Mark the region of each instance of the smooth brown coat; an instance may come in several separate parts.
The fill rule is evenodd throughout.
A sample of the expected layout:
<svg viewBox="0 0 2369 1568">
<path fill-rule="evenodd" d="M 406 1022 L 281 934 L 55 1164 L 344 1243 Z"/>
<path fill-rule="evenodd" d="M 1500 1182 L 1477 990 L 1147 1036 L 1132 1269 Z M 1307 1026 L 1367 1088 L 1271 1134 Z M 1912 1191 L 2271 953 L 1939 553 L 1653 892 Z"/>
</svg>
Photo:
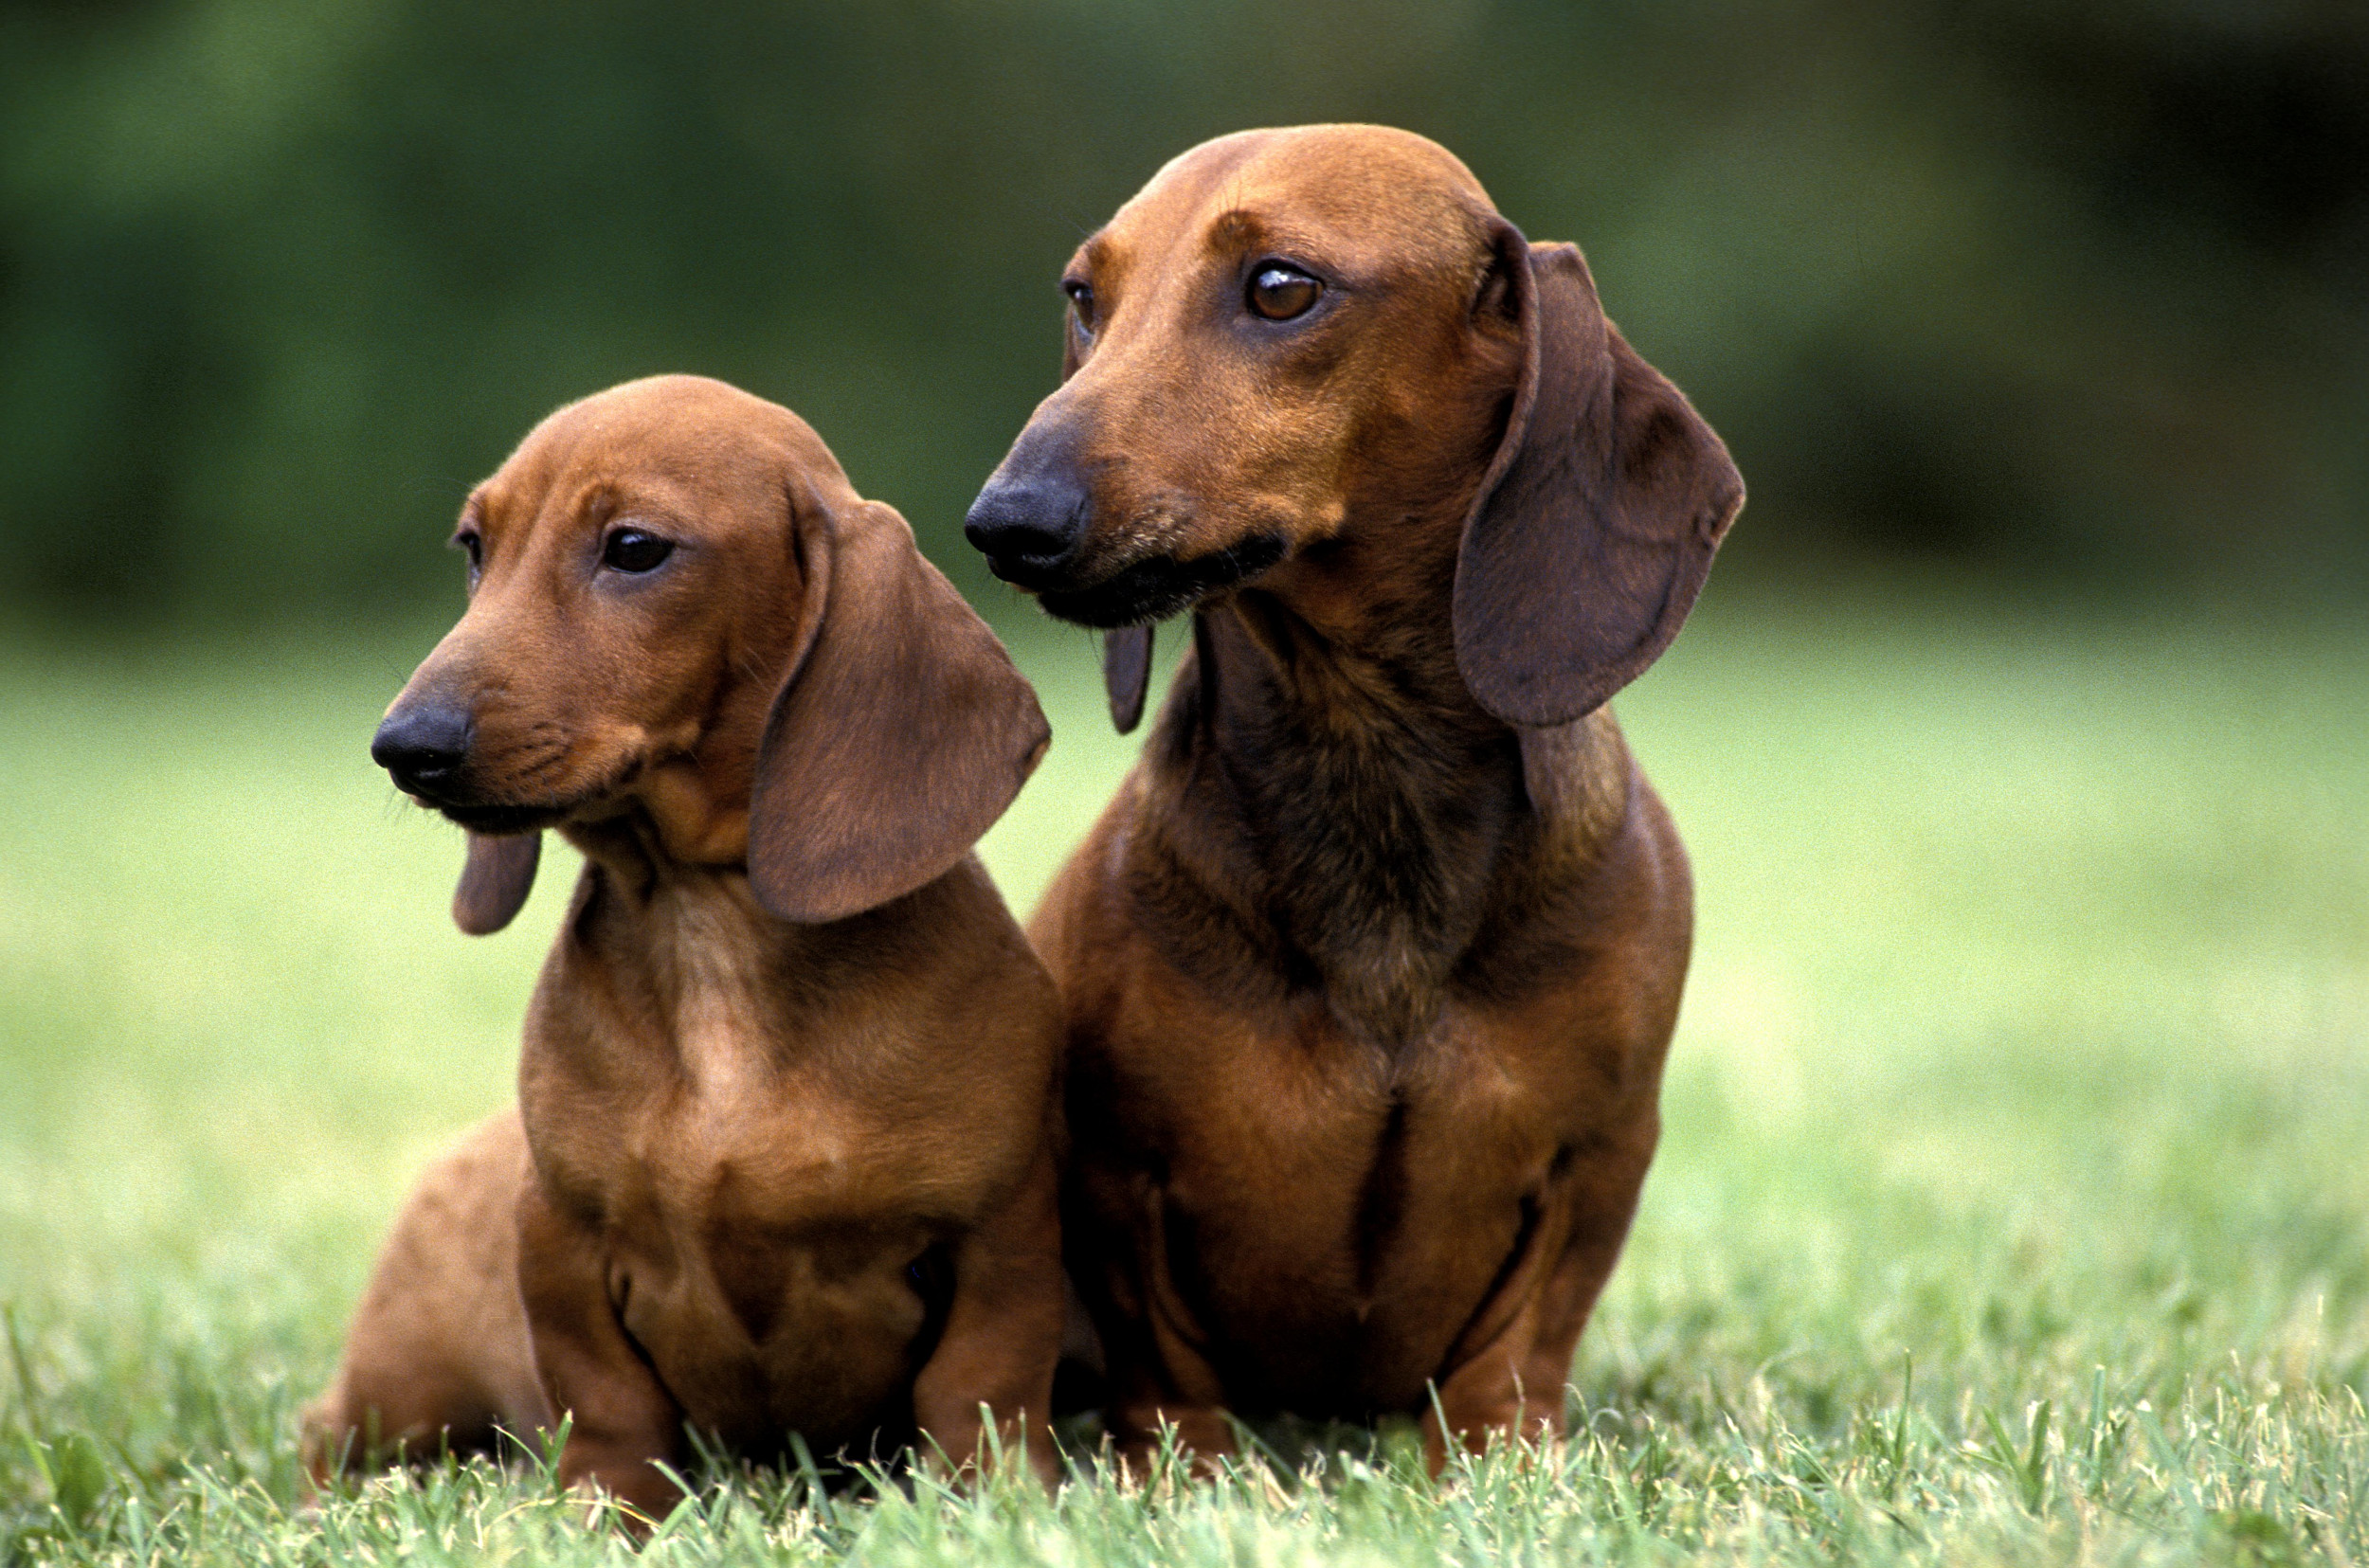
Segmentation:
<svg viewBox="0 0 2369 1568">
<path fill-rule="evenodd" d="M 1224 1412 L 1359 1418 L 1420 1412 L 1435 1467 L 1449 1442 L 1559 1429 L 1576 1342 L 1623 1242 L 1657 1138 L 1657 1090 L 1689 957 L 1691 891 L 1681 844 L 1603 703 L 1674 637 L 1744 492 L 1718 438 L 1605 321 L 1577 249 L 1526 243 L 1453 155 L 1402 131 L 1337 126 L 1238 134 L 1192 150 L 1165 168 L 1072 261 L 1065 384 L 1042 404 L 970 514 L 972 541 L 1057 616 L 1105 627 L 1112 712 L 1124 730 L 1140 705 L 1153 620 L 1190 606 L 1194 640 L 1135 770 L 1047 895 L 1030 930 L 1062 991 L 1070 1042 L 1067 1254 L 1106 1351 L 1110 1424 L 1137 1457 L 1166 1420 L 1203 1452 L 1231 1447 Z"/>
<path fill-rule="evenodd" d="M 539 829 L 554 826 L 585 855 L 585 870 L 528 1012 L 516 1108 L 493 1116 L 426 1173 L 386 1246 L 334 1384 L 307 1418 L 312 1468 L 478 1446 L 571 1417 L 559 1474 L 660 1518 L 678 1495 L 657 1466 L 692 1459 L 686 1426 L 741 1452 L 775 1456 L 796 1433 L 820 1455 L 921 1440 L 959 1469 L 984 1458 L 982 1406 L 1048 1480 L 1057 1472 L 1045 1423 L 1061 1322 L 1056 1178 L 1058 1016 L 1053 987 L 969 849 L 1034 767 L 1048 734 L 1033 694 L 986 627 L 922 556 L 895 511 L 859 497 L 820 439 L 790 412 L 709 380 L 670 376 L 621 387 L 553 414 L 467 502 L 458 536 L 472 557 L 470 608 L 395 701 L 374 748 L 405 786 L 472 831 L 455 917 L 471 931 L 506 925 L 532 887 Z"/>
</svg>

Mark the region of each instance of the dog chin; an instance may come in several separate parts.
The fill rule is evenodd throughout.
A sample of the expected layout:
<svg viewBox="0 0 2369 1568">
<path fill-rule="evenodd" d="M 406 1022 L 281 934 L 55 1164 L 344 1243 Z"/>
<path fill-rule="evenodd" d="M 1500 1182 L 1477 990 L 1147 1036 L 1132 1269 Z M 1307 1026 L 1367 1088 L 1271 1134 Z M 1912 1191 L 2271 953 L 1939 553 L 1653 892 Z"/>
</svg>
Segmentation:
<svg viewBox="0 0 2369 1568">
<path fill-rule="evenodd" d="M 421 802 L 471 833 L 482 837 L 507 837 L 539 831 L 562 820 L 567 814 L 566 809 L 548 806 L 495 805 L 464 805 L 426 801 Z"/>
<path fill-rule="evenodd" d="M 1280 562 L 1289 549 L 1281 533 L 1263 532 L 1250 535 L 1221 550 L 1187 560 L 1164 555 L 1138 560 L 1093 585 L 1081 588 L 1039 590 L 1039 601 L 1047 613 L 1069 622 L 1103 629 L 1149 624 L 1181 613 L 1208 595 L 1238 586 Z"/>
</svg>

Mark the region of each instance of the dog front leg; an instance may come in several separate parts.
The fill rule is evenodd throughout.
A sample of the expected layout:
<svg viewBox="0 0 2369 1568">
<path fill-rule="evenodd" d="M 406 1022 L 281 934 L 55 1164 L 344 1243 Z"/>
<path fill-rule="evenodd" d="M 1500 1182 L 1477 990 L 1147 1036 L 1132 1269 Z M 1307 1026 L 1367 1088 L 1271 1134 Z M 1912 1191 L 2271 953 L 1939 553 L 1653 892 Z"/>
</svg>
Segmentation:
<svg viewBox="0 0 2369 1568">
<path fill-rule="evenodd" d="M 626 1505 L 625 1527 L 642 1536 L 672 1510 L 682 1494 L 659 1466 L 681 1461 L 683 1414 L 622 1325 L 610 1297 L 596 1236 L 555 1210 L 536 1181 L 530 1181 L 519 1202 L 520 1286 L 537 1366 L 552 1411 L 570 1425 L 558 1465 L 561 1484 L 582 1490 L 596 1490 Z"/>
<path fill-rule="evenodd" d="M 953 1249 L 954 1292 L 939 1343 L 916 1379 L 913 1396 L 916 1425 L 957 1474 L 975 1473 L 987 1460 L 983 1404 L 992 1415 L 1005 1453 L 1025 1452 L 1029 1463 L 1048 1488 L 1058 1484 L 1060 1469 L 1048 1427 L 1054 1373 L 1063 1336 L 1065 1299 L 1061 1266 L 1057 1169 L 1051 1146 L 1046 1144 L 1021 1188 L 1002 1211 Z"/>
<path fill-rule="evenodd" d="M 1435 1476 L 1445 1467 L 1450 1437 L 1476 1454 L 1498 1435 L 1536 1441 L 1562 1435 L 1566 1397 L 1577 1343 L 1624 1242 L 1652 1150 L 1650 1139 L 1641 1151 L 1607 1156 L 1598 1167 L 1567 1175 L 1550 1187 L 1499 1290 L 1475 1313 L 1465 1343 L 1458 1344 L 1438 1387 L 1438 1399 L 1422 1419 L 1427 1465 Z"/>
<path fill-rule="evenodd" d="M 1102 1234 L 1121 1237 L 1133 1255 L 1131 1271 L 1108 1258 L 1093 1287 L 1101 1300 L 1090 1302 L 1102 1333 L 1108 1365 L 1106 1423 L 1127 1469 L 1138 1476 L 1148 1476 L 1165 1427 L 1174 1429 L 1177 1451 L 1189 1457 L 1194 1472 L 1206 1475 L 1237 1448 L 1221 1378 L 1202 1347 L 1206 1340 L 1178 1290 L 1168 1266 L 1170 1241 L 1165 1191 L 1147 1182 L 1128 1195 L 1140 1205 L 1141 1224 L 1130 1233 L 1109 1226 Z"/>
</svg>

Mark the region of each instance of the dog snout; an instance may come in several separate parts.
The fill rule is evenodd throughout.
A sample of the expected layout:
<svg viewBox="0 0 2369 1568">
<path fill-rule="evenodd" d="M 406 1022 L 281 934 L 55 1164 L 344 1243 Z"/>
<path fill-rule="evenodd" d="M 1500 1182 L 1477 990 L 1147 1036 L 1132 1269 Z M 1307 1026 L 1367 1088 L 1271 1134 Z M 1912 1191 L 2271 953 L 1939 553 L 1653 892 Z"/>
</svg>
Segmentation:
<svg viewBox="0 0 2369 1568">
<path fill-rule="evenodd" d="M 991 569 L 1000 578 L 1029 589 L 1058 584 L 1076 564 L 1087 532 L 1091 503 L 1076 452 L 1076 433 L 1067 420 L 1027 429 L 967 512 L 965 537 L 986 556 Z"/>
<path fill-rule="evenodd" d="M 466 706 L 446 702 L 427 702 L 400 708 L 388 715 L 377 730 L 370 748 L 373 761 L 387 769 L 399 788 L 411 795 L 434 797 L 451 785 L 466 760 L 473 735 L 472 717 Z"/>
<path fill-rule="evenodd" d="M 1042 475 L 1021 478 L 999 478 L 988 483 L 967 514 L 965 533 L 970 543 L 987 556 L 990 568 L 1000 578 L 1029 587 L 1058 577 L 1074 557 L 1084 531 L 1086 498 L 1083 487 L 1064 475 Z"/>
</svg>

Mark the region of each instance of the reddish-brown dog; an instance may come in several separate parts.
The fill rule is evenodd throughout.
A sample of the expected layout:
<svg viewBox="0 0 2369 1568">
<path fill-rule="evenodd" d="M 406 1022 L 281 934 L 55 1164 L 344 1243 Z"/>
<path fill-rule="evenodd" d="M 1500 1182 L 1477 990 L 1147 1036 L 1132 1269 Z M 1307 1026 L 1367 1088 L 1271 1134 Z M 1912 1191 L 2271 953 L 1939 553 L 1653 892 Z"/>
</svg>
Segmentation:
<svg viewBox="0 0 2369 1568">
<path fill-rule="evenodd" d="M 896 512 L 859 497 L 822 442 L 790 412 L 712 381 L 671 376 L 621 387 L 552 415 L 467 502 L 458 530 L 473 585 L 468 611 L 396 698 L 371 749 L 403 788 L 471 830 L 455 916 L 471 932 L 506 925 L 530 891 L 540 828 L 555 827 L 586 856 L 583 875 L 528 1014 L 517 1108 L 482 1124 L 425 1178 L 388 1242 L 334 1384 L 307 1418 L 312 1467 L 477 1446 L 572 1416 L 559 1472 L 658 1518 L 678 1495 L 657 1466 L 689 1459 L 686 1427 L 763 1456 L 799 1433 L 818 1454 L 917 1437 L 959 1469 L 983 1457 L 982 1404 L 1049 1481 L 1056 1462 L 1044 1423 L 1062 1324 L 1055 1156 L 1058 1021 L 1054 988 L 969 849 L 1027 778 L 1048 738 L 1035 696 L 986 628 L 921 555 Z"/>
<path fill-rule="evenodd" d="M 1031 931 L 1063 992 L 1070 1049 L 1069 1263 L 1103 1336 L 1112 1430 L 1138 1455 L 1165 1419 L 1203 1451 L 1231 1446 L 1221 1411 L 1356 1417 L 1422 1411 L 1435 1467 L 1448 1442 L 1557 1428 L 1577 1338 L 1620 1249 L 1657 1136 L 1657 1088 L 1689 957 L 1691 887 L 1681 845 L 1603 704 L 1675 636 L 1744 493 L 1717 436 L 1606 322 L 1578 250 L 1526 243 L 1453 155 L 1405 132 L 1338 125 L 1228 135 L 1179 156 L 1076 254 L 1063 283 L 1073 301 L 1064 385 L 1042 404 L 969 514 L 970 538 L 1056 616 L 1105 628 L 1113 713 L 1124 730 L 1139 711 L 1153 620 L 1192 607 L 1195 641 L 1135 771 L 1047 896 Z"/>
</svg>

